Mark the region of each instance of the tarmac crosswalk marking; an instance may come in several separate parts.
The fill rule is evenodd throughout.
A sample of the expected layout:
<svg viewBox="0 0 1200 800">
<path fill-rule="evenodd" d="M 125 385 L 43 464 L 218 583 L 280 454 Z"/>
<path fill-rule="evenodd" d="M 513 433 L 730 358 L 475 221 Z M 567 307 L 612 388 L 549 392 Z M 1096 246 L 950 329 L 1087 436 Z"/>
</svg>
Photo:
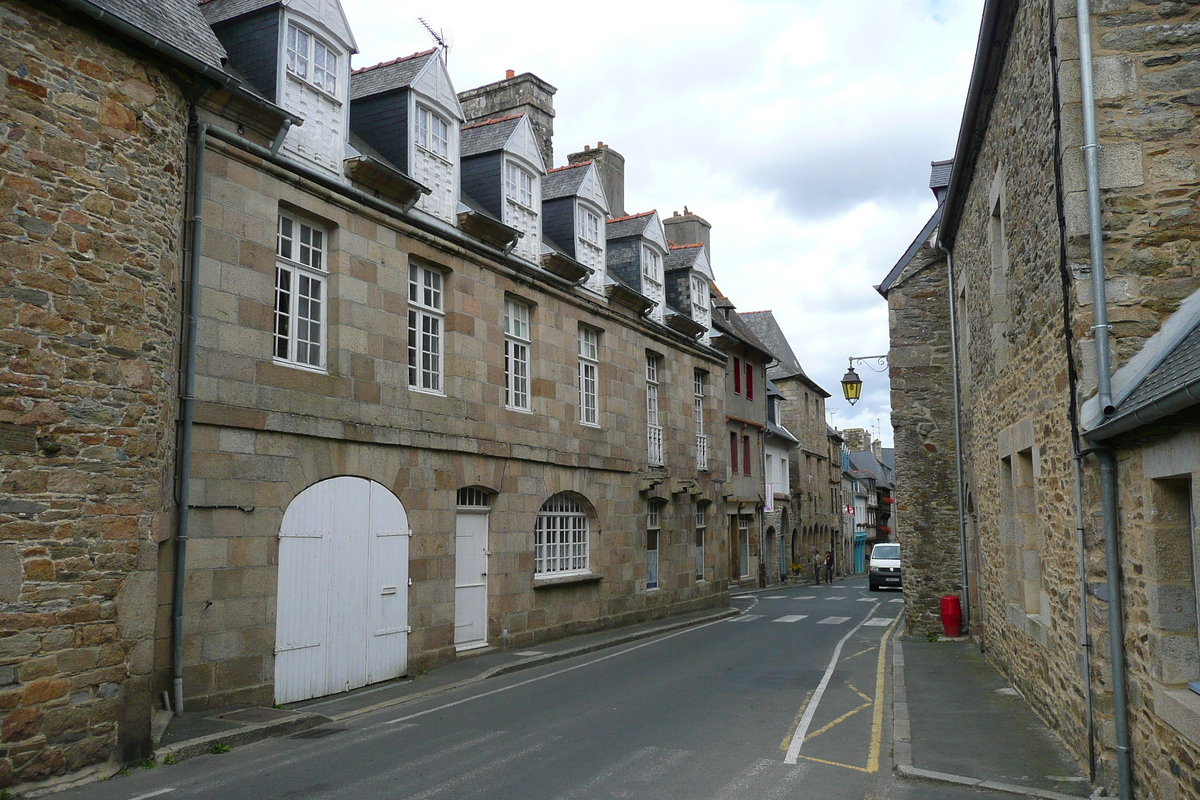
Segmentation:
<svg viewBox="0 0 1200 800">
<path fill-rule="evenodd" d="M 839 601 L 847 599 L 845 596 L 830 596 L 825 598 L 826 600 L 831 601 Z"/>
<path fill-rule="evenodd" d="M 750 622 L 761 618 L 765 615 L 757 614 L 745 614 L 729 619 L 728 622 L 733 623 L 741 623 Z"/>
<path fill-rule="evenodd" d="M 839 625 L 849 621 L 850 617 L 836 616 L 831 616 L 819 621 L 817 624 Z"/>
<path fill-rule="evenodd" d="M 816 596 L 812 595 L 806 595 L 804 596 L 800 596 L 795 599 L 804 600 L 816 599 Z"/>
<path fill-rule="evenodd" d="M 876 602 L 874 598 L 870 597 L 863 597 L 856 600 L 859 602 Z"/>
<path fill-rule="evenodd" d="M 773 620 L 773 622 L 780 623 L 792 623 L 807 618 L 808 615 L 786 615 Z"/>
<path fill-rule="evenodd" d="M 894 603 L 902 603 L 905 601 L 901 598 L 897 598 L 889 601 L 887 602 Z"/>
<path fill-rule="evenodd" d="M 788 596 L 784 595 L 774 595 L 772 596 L 768 596 L 761 598 L 764 599 L 770 600 L 779 599 L 787 599 Z"/>
<path fill-rule="evenodd" d="M 875 626 L 884 627 L 889 625 L 896 620 L 893 618 L 872 618 L 864 622 L 864 626 Z"/>
</svg>

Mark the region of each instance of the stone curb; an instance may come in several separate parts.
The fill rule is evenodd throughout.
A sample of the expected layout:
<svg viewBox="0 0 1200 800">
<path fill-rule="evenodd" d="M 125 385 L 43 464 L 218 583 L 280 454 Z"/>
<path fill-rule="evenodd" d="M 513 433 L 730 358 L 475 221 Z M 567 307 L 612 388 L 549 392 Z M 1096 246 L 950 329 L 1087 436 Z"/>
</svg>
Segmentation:
<svg viewBox="0 0 1200 800">
<path fill-rule="evenodd" d="M 312 713 L 301 712 L 292 716 L 264 723 L 255 724 L 203 736 L 160 747 L 153 752 L 154 761 L 160 765 L 167 763 L 168 758 L 174 763 L 212 752 L 211 747 L 217 743 L 223 743 L 231 747 L 245 745 L 268 738 L 290 735 L 331 722 L 330 718 Z"/>
<path fill-rule="evenodd" d="M 638 631 L 603 641 L 558 652 L 529 657 L 520 661 L 496 666 L 473 677 L 442 686 L 403 696 L 332 716 L 329 720 L 338 722 L 429 697 L 499 676 L 578 656 L 666 633 L 728 618 L 742 613 L 739 609 L 727 608 L 715 613 L 692 620 L 674 622 L 649 630 Z"/>
<path fill-rule="evenodd" d="M 932 782 L 987 790 L 1043 800 L 1084 800 L 1080 796 L 1070 795 L 1042 789 L 958 775 L 915 767 L 912 763 L 911 730 L 906 693 L 906 685 L 903 671 L 904 667 L 903 642 L 893 639 L 892 675 L 893 695 L 893 751 L 894 771 L 901 776 Z"/>
</svg>

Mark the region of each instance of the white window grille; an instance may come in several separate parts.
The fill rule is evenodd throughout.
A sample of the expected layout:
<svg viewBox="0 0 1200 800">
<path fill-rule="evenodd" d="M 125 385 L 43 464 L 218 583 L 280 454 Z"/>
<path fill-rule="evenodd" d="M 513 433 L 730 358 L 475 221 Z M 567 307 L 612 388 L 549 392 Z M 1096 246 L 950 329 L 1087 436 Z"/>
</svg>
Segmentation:
<svg viewBox="0 0 1200 800">
<path fill-rule="evenodd" d="M 578 378 L 580 422 L 586 425 L 598 426 L 598 364 L 599 352 L 598 348 L 599 332 L 594 329 L 580 327 L 578 337 L 579 372 Z"/>
<path fill-rule="evenodd" d="M 663 436 L 659 413 L 659 358 L 652 355 L 647 355 L 646 370 L 646 378 L 647 384 L 646 393 L 648 460 L 650 465 L 663 465 Z"/>
<path fill-rule="evenodd" d="M 465 487 L 458 490 L 457 495 L 457 506 L 462 507 L 490 507 L 490 496 L 485 490 L 475 487 Z"/>
<path fill-rule="evenodd" d="M 441 272 L 419 264 L 410 264 L 408 326 L 408 361 L 409 387 L 417 390 L 441 393 L 443 380 L 444 278 Z"/>
<path fill-rule="evenodd" d="M 316 369 L 325 368 L 326 267 L 325 262 L 325 235 L 323 230 L 280 212 L 277 225 L 277 257 L 274 320 L 274 357 L 276 361 Z"/>
<path fill-rule="evenodd" d="M 416 144 L 425 150 L 444 159 L 449 159 L 449 123 L 444 118 L 425 107 L 418 105 L 416 111 Z"/>
<path fill-rule="evenodd" d="M 662 256 L 648 245 L 642 244 L 642 273 L 643 279 L 642 294 L 657 304 L 655 318 L 661 320 L 663 296 L 663 267 Z"/>
<path fill-rule="evenodd" d="M 705 432 L 704 419 L 704 411 L 705 385 L 706 377 L 704 372 L 697 369 L 694 373 L 694 396 L 693 403 L 695 423 L 696 460 L 698 471 L 708 471 L 708 438 Z"/>
<path fill-rule="evenodd" d="M 513 409 L 525 411 L 530 410 L 529 376 L 530 309 L 528 305 L 508 298 L 505 303 L 504 327 L 505 331 L 505 348 L 506 406 Z"/>
<path fill-rule="evenodd" d="M 588 518 L 581 505 L 569 495 L 555 495 L 544 503 L 538 517 L 535 530 L 535 575 L 559 575 L 587 573 L 589 565 L 588 561 L 589 527 Z"/>
<path fill-rule="evenodd" d="M 531 174 L 512 162 L 505 162 L 505 194 L 507 199 L 517 203 L 527 209 L 533 209 L 533 187 L 534 179 Z"/>
<path fill-rule="evenodd" d="M 710 321 L 709 291 L 707 282 L 702 275 L 693 274 L 690 280 L 692 315 L 692 320 L 708 325 Z"/>
<path fill-rule="evenodd" d="M 659 584 L 659 542 L 661 523 L 659 501 L 651 500 L 648 505 L 647 516 L 647 569 L 646 590 L 657 589 Z"/>
<path fill-rule="evenodd" d="M 695 507 L 695 573 L 697 580 L 705 580 L 705 542 L 707 534 L 707 507 L 698 502 Z"/>
<path fill-rule="evenodd" d="M 287 39 L 286 68 L 288 72 L 322 90 L 330 94 L 337 94 L 338 51 L 317 37 L 293 23 L 288 23 Z"/>
</svg>

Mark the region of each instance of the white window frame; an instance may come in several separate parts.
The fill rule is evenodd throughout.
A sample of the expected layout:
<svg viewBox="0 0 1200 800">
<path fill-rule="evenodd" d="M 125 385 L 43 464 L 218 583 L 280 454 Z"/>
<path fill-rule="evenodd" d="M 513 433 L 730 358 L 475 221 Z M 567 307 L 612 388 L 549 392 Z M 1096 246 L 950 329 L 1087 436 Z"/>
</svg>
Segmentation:
<svg viewBox="0 0 1200 800">
<path fill-rule="evenodd" d="M 663 260 L 661 255 L 648 244 L 642 243 L 642 259 L 643 295 L 661 305 L 663 298 Z"/>
<path fill-rule="evenodd" d="M 705 543 L 707 535 L 707 506 L 702 503 L 695 503 L 695 576 L 697 581 L 705 581 Z"/>
<path fill-rule="evenodd" d="M 326 41 L 309 30 L 289 19 L 287 29 L 285 46 L 286 50 L 285 66 L 287 73 L 292 75 L 327 94 L 336 97 L 338 89 L 340 52 Z"/>
<path fill-rule="evenodd" d="M 408 372 L 410 389 L 442 395 L 444 391 L 444 319 L 445 275 L 440 271 L 421 264 L 410 263 L 409 273 L 408 342 Z"/>
<path fill-rule="evenodd" d="M 707 282 L 700 274 L 692 274 L 690 278 L 690 296 L 693 320 L 707 324 L 709 323 L 709 303 Z"/>
<path fill-rule="evenodd" d="M 646 394 L 648 463 L 653 466 L 660 466 L 664 464 L 663 453 L 663 431 L 660 418 L 659 399 L 660 388 L 659 379 L 661 360 L 658 356 L 647 354 L 646 361 Z"/>
<path fill-rule="evenodd" d="M 327 233 L 324 229 L 281 210 L 277 218 L 276 268 L 272 350 L 274 362 L 314 371 L 324 372 L 327 361 L 327 326 L 326 321 L 328 302 Z"/>
<path fill-rule="evenodd" d="M 418 147 L 446 161 L 450 160 L 449 142 L 450 138 L 450 122 L 436 112 L 424 105 L 416 104 L 415 142 Z"/>
<path fill-rule="evenodd" d="M 537 519 L 534 536 L 535 550 L 535 577 L 557 577 L 589 573 L 589 550 L 590 528 L 587 513 L 576 499 L 567 494 L 559 494 L 548 499 L 542 506 Z"/>
<path fill-rule="evenodd" d="M 513 161 L 505 159 L 505 198 L 536 214 L 534 206 L 534 196 L 535 176 L 531 173 Z"/>
<path fill-rule="evenodd" d="M 580 239 L 598 247 L 601 243 L 600 239 L 601 235 L 602 223 L 600 217 L 593 210 L 586 208 L 580 208 L 581 212 L 579 218 L 579 235 Z"/>
<path fill-rule="evenodd" d="M 697 368 L 694 372 L 694 391 L 693 404 L 695 427 L 696 465 L 697 471 L 704 472 L 708 471 L 708 436 L 706 435 L 704 422 L 705 406 L 704 402 L 706 385 L 706 374 Z"/>
<path fill-rule="evenodd" d="M 579 361 L 578 368 L 579 420 L 583 425 L 599 427 L 598 412 L 599 330 L 580 326 L 578 334 L 578 351 Z"/>
<path fill-rule="evenodd" d="M 647 566 L 646 591 L 658 590 L 660 582 L 659 567 L 660 563 L 659 558 L 661 530 L 661 502 L 652 498 L 648 503 L 646 522 L 646 546 Z"/>
<path fill-rule="evenodd" d="M 514 299 L 506 298 L 504 316 L 505 346 L 505 403 L 507 408 L 525 412 L 531 411 L 530 396 L 530 323 L 531 309 L 529 305 Z"/>
</svg>

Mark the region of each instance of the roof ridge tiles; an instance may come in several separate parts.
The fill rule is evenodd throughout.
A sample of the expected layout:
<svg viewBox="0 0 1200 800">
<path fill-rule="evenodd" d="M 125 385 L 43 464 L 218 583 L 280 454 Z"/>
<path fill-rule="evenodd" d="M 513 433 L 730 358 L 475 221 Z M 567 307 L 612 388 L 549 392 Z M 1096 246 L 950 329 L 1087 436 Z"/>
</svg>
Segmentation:
<svg viewBox="0 0 1200 800">
<path fill-rule="evenodd" d="M 525 116 L 525 112 L 520 112 L 515 114 L 511 114 L 506 116 L 482 121 L 474 122 L 461 126 L 461 130 L 466 130 L 520 118 Z"/>
<path fill-rule="evenodd" d="M 407 56 L 398 57 L 394 59 L 358 69 L 352 70 L 352 74 L 356 75 L 377 69 L 389 66 L 416 58 L 429 55 L 436 52 L 437 47 L 414 53 Z M 210 2 L 213 0 L 203 0 L 203 2 Z"/>
<path fill-rule="evenodd" d="M 587 160 L 554 168 L 547 170 L 547 174 L 559 172 L 565 170 L 586 166 L 593 164 L 593 160 Z"/>
<path fill-rule="evenodd" d="M 699 247 L 703 247 L 703 243 L 692 243 L 688 244 L 671 244 L 668 248 L 671 250 L 690 249 Z"/>
<path fill-rule="evenodd" d="M 608 224 L 646 216 L 656 213 L 656 210 L 652 209 L 652 210 L 605 220 Z"/>
</svg>

